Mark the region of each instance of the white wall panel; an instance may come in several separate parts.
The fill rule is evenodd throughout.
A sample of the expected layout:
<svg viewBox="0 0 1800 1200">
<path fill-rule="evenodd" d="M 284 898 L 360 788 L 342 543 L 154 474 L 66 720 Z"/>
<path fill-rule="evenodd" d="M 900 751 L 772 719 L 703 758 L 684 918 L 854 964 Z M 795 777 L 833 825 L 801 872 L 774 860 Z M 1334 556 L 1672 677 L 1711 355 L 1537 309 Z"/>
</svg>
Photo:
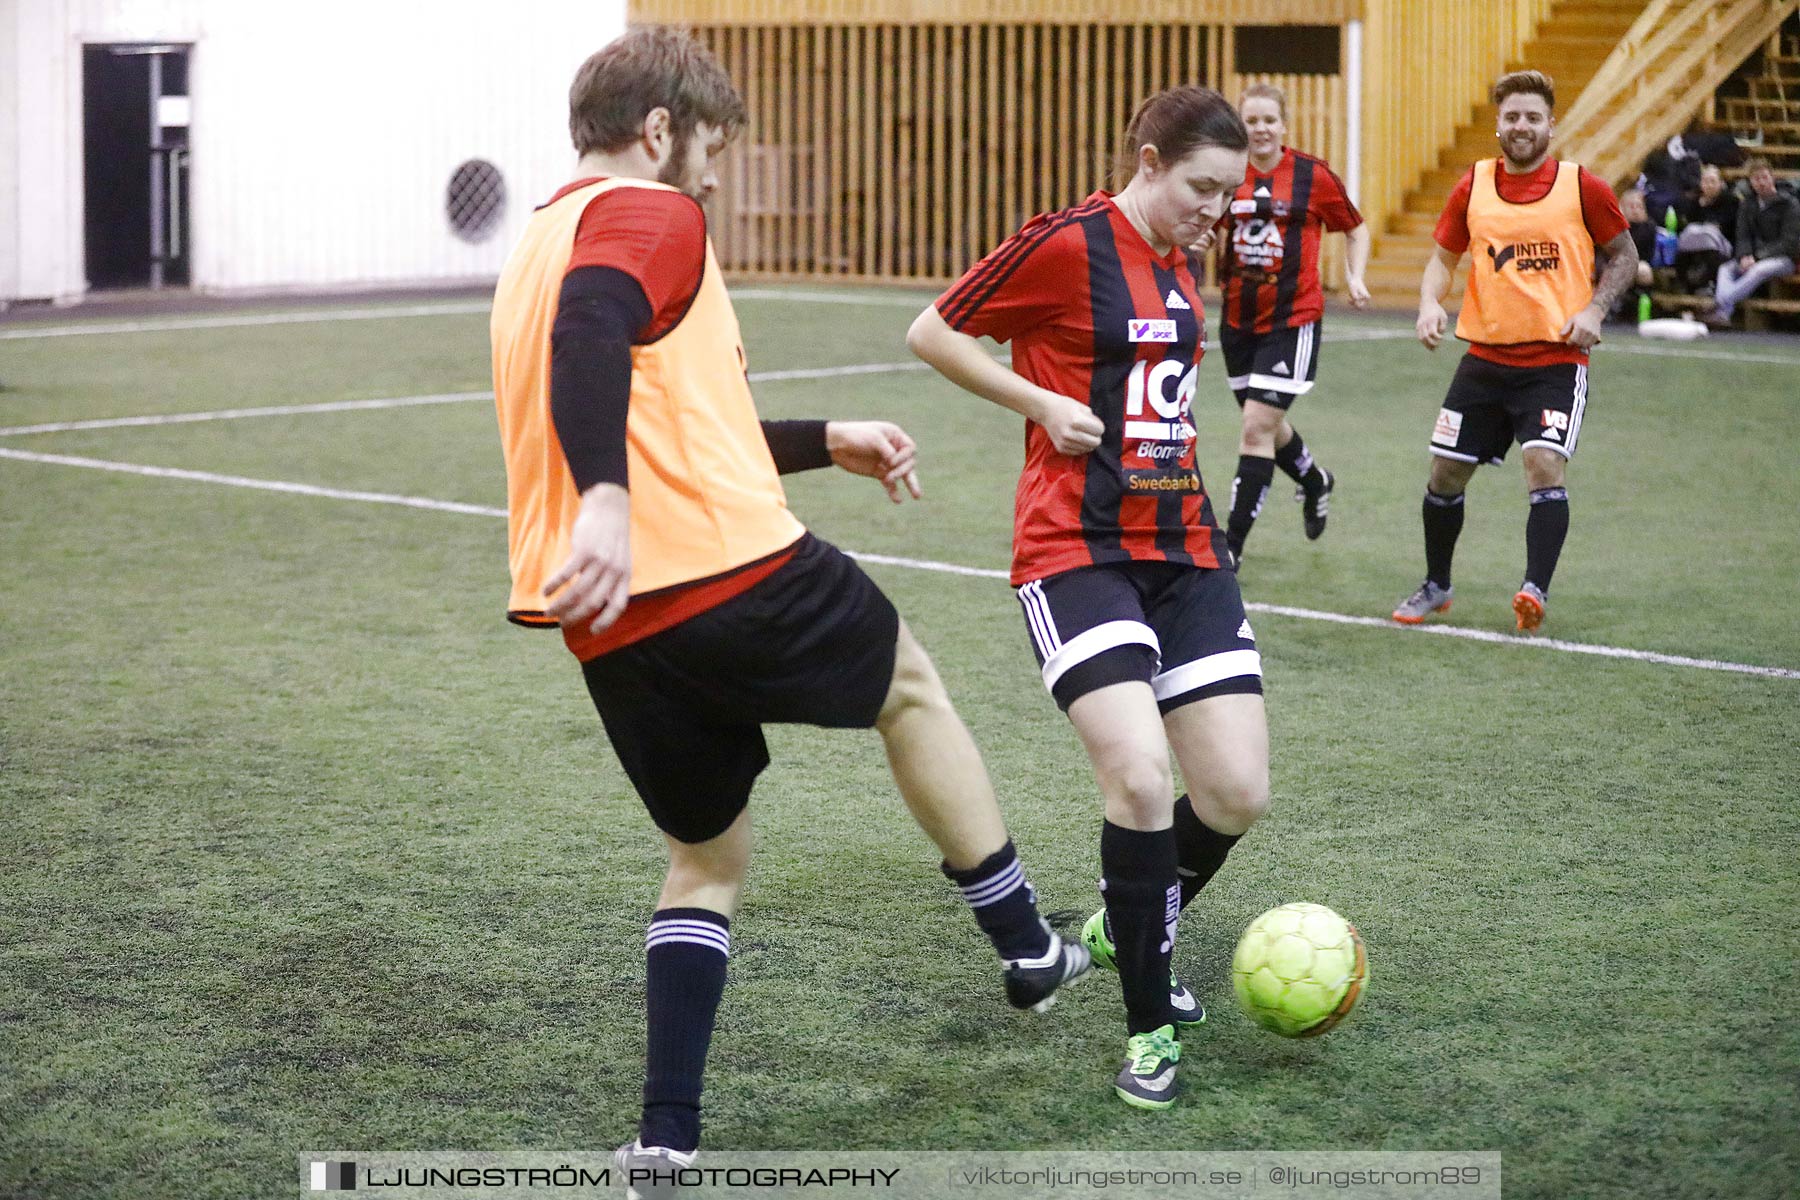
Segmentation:
<svg viewBox="0 0 1800 1200">
<path fill-rule="evenodd" d="M 541 1 L 524 8 L 528 21 L 487 3 L 439 4 L 422 24 L 414 7 L 324 0 L 298 29 L 260 5 L 222 5 L 193 61 L 196 278 L 203 286 L 238 287 L 492 277 L 531 208 L 567 179 L 574 164 L 566 133 L 566 91 L 576 65 L 623 27 L 623 5 Z M 472 246 L 453 235 L 444 211 L 444 189 L 456 165 L 476 156 L 496 163 L 509 185 L 508 219 L 487 241 Z"/>
<path fill-rule="evenodd" d="M 355 286 L 494 277 L 530 210 L 570 176 L 575 159 L 566 133 L 566 89 L 579 62 L 624 29 L 624 0 L 537 0 L 508 8 L 483 0 L 317 0 L 303 7 L 228 0 L 0 0 L 21 7 L 17 130 L 20 197 L 16 222 L 22 245 L 39 248 L 37 262 L 22 254 L 16 286 L 0 272 L 0 295 L 70 297 L 83 291 L 81 49 L 83 42 L 190 41 L 193 278 L 196 287 L 219 290 Z M 501 168 L 509 192 L 506 218 L 487 240 L 471 246 L 453 233 L 444 209 L 445 186 L 458 163 L 479 156 Z"/>
<path fill-rule="evenodd" d="M 19 196 L 19 100 L 18 55 L 20 36 L 20 17 L 18 0 L 0 0 L 0 307 L 7 298 L 20 295 L 19 262 L 20 247 Z"/>
</svg>

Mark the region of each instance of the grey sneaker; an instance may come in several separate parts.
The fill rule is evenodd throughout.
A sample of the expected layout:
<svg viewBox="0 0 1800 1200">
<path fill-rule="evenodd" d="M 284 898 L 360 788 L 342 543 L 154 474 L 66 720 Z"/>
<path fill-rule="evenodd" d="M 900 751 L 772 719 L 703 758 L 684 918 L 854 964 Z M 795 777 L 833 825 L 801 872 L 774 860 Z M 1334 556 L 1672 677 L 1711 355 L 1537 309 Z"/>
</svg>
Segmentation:
<svg viewBox="0 0 1800 1200">
<path fill-rule="evenodd" d="M 1547 609 L 1547 595 L 1533 583 L 1527 581 L 1522 584 L 1512 601 L 1518 631 L 1526 633 L 1536 633 L 1542 625 Z"/>
<path fill-rule="evenodd" d="M 1053 930 L 1049 930 L 1051 942 L 1048 953 L 1038 960 L 1006 960 L 1004 977 L 1007 1000 L 1014 1008 L 1043 1013 L 1053 1006 L 1057 989 L 1089 973 L 1093 964 L 1089 949 L 1079 941 L 1067 941 Z"/>
<path fill-rule="evenodd" d="M 1426 616 L 1433 612 L 1448 612 L 1452 602 L 1452 588 L 1440 586 L 1427 579 L 1419 588 L 1393 611 L 1392 618 L 1396 622 L 1414 625 L 1423 623 Z"/>
<path fill-rule="evenodd" d="M 680 1171 L 694 1165 L 698 1151 L 683 1152 L 664 1147 L 646 1146 L 635 1140 L 618 1148 L 613 1155 L 614 1168 L 620 1183 L 624 1185 L 628 1200 L 668 1200 L 679 1195 L 677 1176 Z"/>
</svg>

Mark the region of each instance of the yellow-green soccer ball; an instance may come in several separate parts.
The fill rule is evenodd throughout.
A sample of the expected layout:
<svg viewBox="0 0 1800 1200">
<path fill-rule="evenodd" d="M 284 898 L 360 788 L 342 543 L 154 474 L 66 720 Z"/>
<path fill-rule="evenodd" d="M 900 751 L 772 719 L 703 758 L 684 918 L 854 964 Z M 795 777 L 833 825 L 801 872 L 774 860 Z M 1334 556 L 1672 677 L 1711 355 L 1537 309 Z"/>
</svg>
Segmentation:
<svg viewBox="0 0 1800 1200">
<path fill-rule="evenodd" d="M 1312 1037 L 1326 1032 L 1347 1016 L 1363 991 L 1368 973 L 1363 943 L 1355 927 L 1328 907 L 1310 903 L 1289 903 L 1264 913 L 1251 923 L 1238 943 L 1232 962 L 1233 985 L 1241 1008 L 1255 1023 L 1284 1037 Z"/>
</svg>

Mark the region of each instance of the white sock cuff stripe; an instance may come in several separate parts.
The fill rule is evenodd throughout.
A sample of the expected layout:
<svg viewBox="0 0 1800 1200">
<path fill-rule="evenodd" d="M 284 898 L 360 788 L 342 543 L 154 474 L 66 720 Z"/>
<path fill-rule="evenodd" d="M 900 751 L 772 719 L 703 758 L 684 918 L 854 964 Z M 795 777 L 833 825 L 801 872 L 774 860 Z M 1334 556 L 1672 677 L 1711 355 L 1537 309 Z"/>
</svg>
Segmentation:
<svg viewBox="0 0 1800 1200">
<path fill-rule="evenodd" d="M 718 950 L 724 954 L 729 954 L 729 930 L 723 926 L 710 922 L 699 920 L 678 918 L 665 920 L 653 920 L 646 931 L 646 949 L 659 945 L 678 942 L 707 946 Z"/>
<path fill-rule="evenodd" d="M 960 886 L 961 894 L 972 907 L 984 907 L 997 902 L 1024 884 L 1025 880 L 1022 864 L 1016 859 L 996 875 L 979 883 Z"/>
</svg>

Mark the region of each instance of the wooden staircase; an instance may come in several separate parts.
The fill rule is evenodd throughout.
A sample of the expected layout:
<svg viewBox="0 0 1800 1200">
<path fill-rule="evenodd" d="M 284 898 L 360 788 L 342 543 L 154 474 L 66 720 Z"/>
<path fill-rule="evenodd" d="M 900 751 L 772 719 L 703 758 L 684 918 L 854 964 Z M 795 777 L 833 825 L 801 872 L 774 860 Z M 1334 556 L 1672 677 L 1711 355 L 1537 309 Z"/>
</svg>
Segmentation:
<svg viewBox="0 0 1800 1200">
<path fill-rule="evenodd" d="M 1646 155 L 1683 129 L 1711 103 L 1718 88 L 1766 42 L 1776 38 L 1783 23 L 1800 10 L 1800 0 L 1653 0 L 1637 23 L 1608 56 L 1561 124 L 1560 154 L 1583 163 L 1602 178 L 1617 185 L 1634 180 Z"/>
<path fill-rule="evenodd" d="M 1440 153 L 1438 162 L 1409 189 L 1399 211 L 1389 218 L 1386 229 L 1377 230 L 1366 280 L 1376 307 L 1404 310 L 1416 309 L 1421 272 L 1433 249 L 1432 231 L 1451 188 L 1476 159 L 1497 154 L 1495 131 L 1498 110 L 1492 103 L 1479 104 Z M 1544 71 L 1556 82 L 1559 110 L 1569 105 L 1582 91 L 1646 8 L 1646 0 L 1563 0 L 1557 4 L 1527 45 L 1521 62 L 1508 64 L 1507 70 L 1532 68 Z M 1460 278 L 1452 288 L 1451 299 L 1460 294 Z"/>
<path fill-rule="evenodd" d="M 1558 129 L 1552 153 L 1581 163 L 1617 187 L 1635 178 L 1646 155 L 1686 127 L 1695 115 L 1712 105 L 1716 89 L 1760 47 L 1766 47 L 1764 75 L 1750 82 L 1750 97 L 1738 103 L 1765 137 L 1763 149 L 1779 168 L 1800 168 L 1800 37 L 1781 32 L 1800 10 L 1800 0 L 1567 0 L 1555 6 L 1513 69 L 1529 66 L 1546 71 L 1555 79 L 1559 97 Z M 1431 234 L 1448 193 L 1473 160 L 1494 154 L 1495 107 L 1484 103 L 1460 129 L 1433 169 L 1426 171 L 1376 238 L 1367 279 L 1376 306 L 1408 310 L 1416 307 L 1420 273 L 1434 246 Z"/>
<path fill-rule="evenodd" d="M 1734 88 L 1744 95 L 1721 95 L 1716 102 L 1715 119 L 1740 137 L 1760 138 L 1762 143 L 1749 151 L 1768 158 L 1778 173 L 1791 176 L 1800 171 L 1800 13 L 1790 17 L 1765 46 L 1759 69 L 1743 78 Z"/>
</svg>

